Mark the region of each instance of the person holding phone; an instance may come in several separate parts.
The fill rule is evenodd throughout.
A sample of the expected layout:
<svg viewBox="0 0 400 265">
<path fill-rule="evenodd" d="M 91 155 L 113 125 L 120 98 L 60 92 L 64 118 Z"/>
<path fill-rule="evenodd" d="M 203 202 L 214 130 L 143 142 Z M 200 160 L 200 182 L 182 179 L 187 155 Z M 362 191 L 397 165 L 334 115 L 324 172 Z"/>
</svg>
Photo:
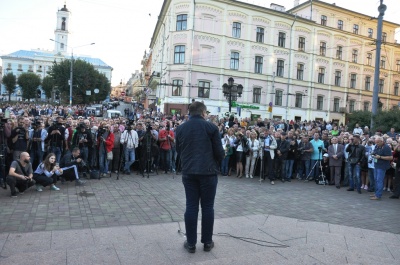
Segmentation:
<svg viewBox="0 0 400 265">
<path fill-rule="evenodd" d="M 49 153 L 46 157 L 44 161 L 38 166 L 33 175 L 33 178 L 36 182 L 36 189 L 39 193 L 40 192 L 44 190 L 42 188 L 50 185 L 50 189 L 56 191 L 61 190 L 57 187 L 55 185 L 57 181 L 57 176 L 59 176 L 63 174 L 63 170 L 60 168 L 58 163 L 56 163 L 56 155 L 53 153 Z"/>
</svg>

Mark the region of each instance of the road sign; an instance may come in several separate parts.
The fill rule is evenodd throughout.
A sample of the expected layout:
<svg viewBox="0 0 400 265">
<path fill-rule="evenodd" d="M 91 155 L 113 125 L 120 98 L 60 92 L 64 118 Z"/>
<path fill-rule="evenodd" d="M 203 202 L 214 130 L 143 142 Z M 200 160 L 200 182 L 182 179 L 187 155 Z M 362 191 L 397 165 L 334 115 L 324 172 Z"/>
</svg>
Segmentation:
<svg viewBox="0 0 400 265">
<path fill-rule="evenodd" d="M 270 107 L 272 106 L 268 107 L 268 112 L 272 112 L 272 107 Z"/>
<path fill-rule="evenodd" d="M 125 92 L 121 92 L 121 96 L 125 96 Z"/>
<path fill-rule="evenodd" d="M 271 103 L 270 101 L 269 106 L 272 107 L 273 105 L 272 101 Z"/>
</svg>

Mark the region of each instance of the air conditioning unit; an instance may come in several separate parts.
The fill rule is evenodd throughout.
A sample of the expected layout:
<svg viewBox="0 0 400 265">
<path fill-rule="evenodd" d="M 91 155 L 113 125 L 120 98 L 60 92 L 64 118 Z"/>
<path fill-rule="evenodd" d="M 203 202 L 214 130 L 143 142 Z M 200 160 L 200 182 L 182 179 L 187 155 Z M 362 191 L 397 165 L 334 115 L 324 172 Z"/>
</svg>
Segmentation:
<svg viewBox="0 0 400 265">
<path fill-rule="evenodd" d="M 339 107 L 339 112 L 342 113 L 347 113 L 347 108 L 345 107 L 341 107 L 340 109 Z"/>
</svg>

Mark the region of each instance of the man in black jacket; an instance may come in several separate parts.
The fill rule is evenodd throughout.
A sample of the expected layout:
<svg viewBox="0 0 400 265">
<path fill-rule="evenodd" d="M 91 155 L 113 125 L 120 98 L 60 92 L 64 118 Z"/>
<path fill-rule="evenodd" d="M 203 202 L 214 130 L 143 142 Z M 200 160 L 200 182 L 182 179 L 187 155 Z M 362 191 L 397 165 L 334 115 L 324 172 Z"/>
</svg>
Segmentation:
<svg viewBox="0 0 400 265">
<path fill-rule="evenodd" d="M 360 178 L 361 170 L 361 163 L 364 158 L 365 160 L 365 148 L 364 146 L 360 144 L 360 136 L 356 134 L 354 136 L 353 134 L 353 139 L 347 147 L 345 151 L 349 153 L 348 157 L 349 167 L 349 181 L 350 187 L 346 190 L 349 191 L 353 191 L 356 189 L 359 194 L 361 194 L 361 182 Z"/>
<path fill-rule="evenodd" d="M 212 240 L 214 219 L 214 203 L 217 185 L 218 181 L 217 174 L 219 170 L 219 164 L 223 160 L 225 153 L 222 146 L 218 128 L 212 123 L 205 120 L 207 110 L 205 105 L 201 102 L 193 102 L 190 106 L 190 120 L 177 127 L 176 133 L 176 151 L 180 154 L 182 169 L 182 181 L 184 185 L 186 196 L 186 210 L 184 215 L 187 240 L 184 244 L 185 249 L 190 253 L 194 253 L 196 249 L 197 237 L 197 225 L 199 206 L 199 201 L 201 201 L 202 211 L 202 223 L 201 242 L 204 243 L 204 251 L 209 251 L 213 248 L 214 244 Z"/>
<path fill-rule="evenodd" d="M 286 132 L 281 132 L 279 138 L 276 134 L 277 144 L 276 154 L 275 161 L 275 170 L 277 178 L 280 178 L 282 182 L 285 182 L 286 179 L 289 183 L 292 179 L 288 178 L 287 178 L 285 170 L 286 166 L 287 158 L 290 146 L 290 144 L 286 139 Z"/>
<path fill-rule="evenodd" d="M 71 152 L 67 152 L 62 158 L 60 164 L 61 169 L 62 168 L 63 172 L 63 176 L 66 180 L 73 181 L 75 180 L 75 184 L 78 186 L 84 185 L 86 183 L 85 182 L 79 179 L 79 170 L 87 166 L 80 156 L 80 151 L 78 147 L 74 147 L 72 151 L 72 154 Z"/>
</svg>

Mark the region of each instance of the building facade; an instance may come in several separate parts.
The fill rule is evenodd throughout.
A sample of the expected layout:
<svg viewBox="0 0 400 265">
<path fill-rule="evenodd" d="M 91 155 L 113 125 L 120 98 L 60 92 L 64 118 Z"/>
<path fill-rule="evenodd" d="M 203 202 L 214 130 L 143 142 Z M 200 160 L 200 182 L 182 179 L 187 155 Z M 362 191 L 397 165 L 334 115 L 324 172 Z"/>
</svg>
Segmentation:
<svg viewBox="0 0 400 265">
<path fill-rule="evenodd" d="M 192 99 L 203 100 L 213 115 L 225 115 L 228 110 L 228 103 L 224 96 L 222 86 L 232 76 L 236 85 L 244 86 L 243 93 L 233 105 L 232 111 L 243 117 L 277 118 L 291 120 L 330 120 L 344 122 L 346 113 L 358 110 L 371 110 L 375 58 L 374 54 L 376 34 L 377 19 L 318 0 L 307 1 L 290 9 L 274 4 L 267 8 L 237 1 L 219 0 L 188 1 L 182 0 L 165 0 L 159 17 L 163 18 L 156 26 L 150 46 L 151 50 L 150 63 L 146 68 L 152 71 L 147 85 L 155 91 L 159 110 L 166 113 L 185 113 Z M 400 47 L 394 39 L 395 31 L 400 25 L 395 23 L 384 21 L 383 28 L 383 39 L 385 47 L 382 51 L 380 71 L 379 96 L 382 108 L 388 110 L 397 106 L 400 99 L 398 92 L 400 77 Z"/>
<path fill-rule="evenodd" d="M 64 4 L 64 7 L 57 12 L 57 21 L 56 28 L 54 32 L 54 51 L 42 50 L 20 50 L 7 55 L 2 56 L 3 75 L 12 72 L 18 78 L 22 73 L 31 72 L 36 74 L 42 79 L 49 74 L 54 61 L 60 61 L 71 58 L 69 53 L 68 38 L 70 34 L 70 12 Z M 81 59 L 93 65 L 95 69 L 106 76 L 111 83 L 111 81 L 113 68 L 98 58 L 93 58 L 85 56 L 78 56 L 74 55 L 74 59 Z M 15 92 L 11 97 L 12 100 L 21 100 L 21 89 L 17 86 Z M 8 93 L 3 85 L 1 85 L 1 96 L 8 99 Z M 45 99 L 44 93 L 41 93 L 41 98 Z"/>
</svg>

